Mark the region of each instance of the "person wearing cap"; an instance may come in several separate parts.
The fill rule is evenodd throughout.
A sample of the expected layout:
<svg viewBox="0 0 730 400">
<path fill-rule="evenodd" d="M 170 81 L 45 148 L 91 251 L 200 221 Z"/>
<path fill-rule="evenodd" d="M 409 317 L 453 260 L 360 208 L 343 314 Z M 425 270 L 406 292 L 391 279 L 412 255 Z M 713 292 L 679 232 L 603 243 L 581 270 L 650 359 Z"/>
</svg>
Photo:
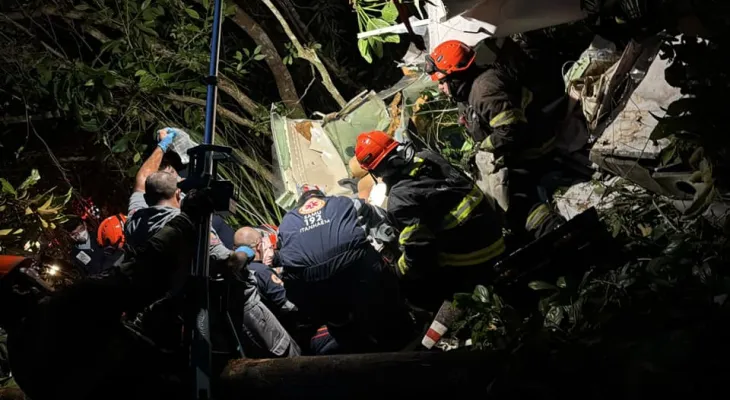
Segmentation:
<svg viewBox="0 0 730 400">
<path fill-rule="evenodd" d="M 296 304 L 302 313 L 312 317 L 315 326 L 327 325 L 329 332 L 345 352 L 392 351 L 401 349 L 411 337 L 413 328 L 411 318 L 400 294 L 396 279 L 386 268 L 386 262 L 370 243 L 368 238 L 371 231 L 385 222 L 385 211 L 367 204 L 360 199 L 341 196 L 327 196 L 317 185 L 303 185 L 298 190 L 300 196 L 294 208 L 284 216 L 279 227 L 279 237 L 277 241 L 280 263 L 283 268 L 283 279 L 289 300 Z"/>
<path fill-rule="evenodd" d="M 546 111 L 556 98 L 545 91 L 534 91 L 530 76 L 525 67 L 526 60 L 517 44 L 508 38 L 489 38 L 484 41 L 484 53 L 480 52 L 480 63 L 477 65 L 477 54 L 473 48 L 457 40 L 449 40 L 438 45 L 426 59 L 426 70 L 442 92 L 457 102 L 462 123 L 480 151 L 489 153 L 490 166 L 482 174 L 500 174 L 498 178 L 486 181 L 484 190 L 497 200 L 506 213 L 506 218 L 510 229 L 519 237 L 529 240 L 542 236 L 562 223 L 562 218 L 539 196 L 538 187 L 543 174 L 556 168 L 552 163 L 557 133 L 556 125 L 565 114 L 558 111 Z"/>
<path fill-rule="evenodd" d="M 411 145 L 403 145 L 380 130 L 358 135 L 355 153 L 362 167 L 377 177 L 382 178 L 389 188 L 387 208 L 389 220 L 400 232 L 398 240 L 402 253 L 397 262 L 396 271 L 408 289 L 409 301 L 434 312 L 445 299 L 451 299 L 456 291 L 472 291 L 475 284 L 484 283 L 492 276 L 492 265 L 505 251 L 505 243 L 502 233 L 502 226 L 495 207 L 474 183 L 461 171 L 451 165 L 439 154 L 430 150 L 415 151 Z"/>
</svg>

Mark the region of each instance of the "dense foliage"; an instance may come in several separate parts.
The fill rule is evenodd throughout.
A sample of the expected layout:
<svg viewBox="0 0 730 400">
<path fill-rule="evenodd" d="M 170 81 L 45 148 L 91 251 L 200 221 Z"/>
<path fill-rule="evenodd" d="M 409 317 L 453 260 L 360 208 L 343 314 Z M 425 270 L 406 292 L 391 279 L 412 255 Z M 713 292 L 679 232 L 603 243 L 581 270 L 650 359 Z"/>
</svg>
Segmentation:
<svg viewBox="0 0 730 400">
<path fill-rule="evenodd" d="M 0 65 L 3 75 L 0 109 L 0 148 L 4 179 L 19 183 L 29 171 L 22 160 L 30 160 L 47 180 L 38 184 L 44 191 L 56 185 L 75 190 L 78 195 L 93 197 L 107 215 L 124 211 L 134 175 L 153 147 L 152 132 L 166 126 L 181 127 L 200 141 L 204 123 L 206 86 L 202 78 L 207 74 L 213 5 L 210 0 L 66 1 L 50 3 L 39 1 L 10 1 L 0 5 L 0 43 L 6 51 Z M 371 87 L 377 89 L 398 78 L 398 71 L 388 63 L 369 66 L 350 37 L 356 32 L 358 14 L 352 7 L 320 1 L 314 3 L 279 0 L 272 2 L 225 2 L 220 71 L 217 142 L 234 147 L 238 162 L 223 166 L 223 176 L 239 187 L 237 225 L 279 221 L 282 212 L 274 203 L 275 176 L 273 172 L 269 118 L 269 109 L 294 117 L 304 117 L 307 111 L 335 111 L 348 98 L 364 88 L 354 80 L 375 73 L 384 78 Z"/>
</svg>

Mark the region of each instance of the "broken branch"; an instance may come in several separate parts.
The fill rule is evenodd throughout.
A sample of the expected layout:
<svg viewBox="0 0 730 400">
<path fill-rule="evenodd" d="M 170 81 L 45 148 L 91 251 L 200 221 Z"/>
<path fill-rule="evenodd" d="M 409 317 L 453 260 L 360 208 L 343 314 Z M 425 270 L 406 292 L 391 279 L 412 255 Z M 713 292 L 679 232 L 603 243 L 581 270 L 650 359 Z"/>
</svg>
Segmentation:
<svg viewBox="0 0 730 400">
<path fill-rule="evenodd" d="M 269 8 L 282 26 L 285 32 L 291 41 L 297 52 L 297 56 L 310 62 L 318 71 L 322 79 L 323 84 L 340 107 L 344 107 L 347 103 L 335 86 L 327 70 L 314 49 L 310 48 L 306 48 L 301 44 L 296 36 L 292 31 L 289 25 L 282 15 L 278 10 L 271 0 L 262 0 L 265 5 Z"/>
</svg>

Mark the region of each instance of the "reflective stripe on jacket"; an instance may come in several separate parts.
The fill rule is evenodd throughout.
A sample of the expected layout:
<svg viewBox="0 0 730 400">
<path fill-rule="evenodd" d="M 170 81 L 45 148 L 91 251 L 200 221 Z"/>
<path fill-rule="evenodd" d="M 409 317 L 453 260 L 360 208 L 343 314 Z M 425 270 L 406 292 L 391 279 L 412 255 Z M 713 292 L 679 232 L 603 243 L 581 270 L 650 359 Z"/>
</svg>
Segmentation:
<svg viewBox="0 0 730 400">
<path fill-rule="evenodd" d="M 556 132 L 553 120 L 542 112 L 543 104 L 535 101 L 533 92 L 524 86 L 514 70 L 501 66 L 496 66 L 486 70 L 474 79 L 467 102 L 460 107 L 465 118 L 467 131 L 473 139 L 481 142 L 482 149 L 512 158 L 523 160 L 535 159 L 551 151 L 554 147 Z"/>
<path fill-rule="evenodd" d="M 460 266 L 473 266 L 485 264 L 504 252 L 504 242 L 502 236 L 502 228 L 495 211 L 479 189 L 466 175 L 433 151 L 425 150 L 417 153 L 410 167 L 406 172 L 407 177 L 392 183 L 388 200 L 388 212 L 395 227 L 400 230 L 399 243 L 403 252 L 398 262 L 399 275 L 406 275 L 416 269 L 416 274 L 425 273 L 437 267 Z"/>
</svg>

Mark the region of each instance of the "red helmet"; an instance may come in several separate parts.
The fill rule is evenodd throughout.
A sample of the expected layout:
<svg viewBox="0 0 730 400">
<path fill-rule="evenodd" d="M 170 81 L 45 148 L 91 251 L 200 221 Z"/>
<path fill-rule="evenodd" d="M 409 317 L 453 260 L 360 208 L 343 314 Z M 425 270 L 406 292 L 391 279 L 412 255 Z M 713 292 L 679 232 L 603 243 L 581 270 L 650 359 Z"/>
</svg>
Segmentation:
<svg viewBox="0 0 730 400">
<path fill-rule="evenodd" d="M 0 255 L 0 278 L 6 275 L 22 262 L 28 258 L 22 256 L 4 255 Z"/>
<path fill-rule="evenodd" d="M 370 131 L 372 132 L 363 133 L 358 136 L 355 151 L 355 155 L 359 163 L 363 169 L 370 171 L 376 168 L 384 158 L 401 144 L 389 136 L 385 132 L 379 131 Z"/>
<path fill-rule="evenodd" d="M 124 244 L 125 240 L 123 228 L 127 219 L 125 215 L 121 214 L 111 216 L 102 221 L 97 230 L 97 241 L 100 246 L 105 247 L 114 247 L 121 248 Z"/>
<path fill-rule="evenodd" d="M 463 71 L 467 69 L 474 63 L 476 55 L 474 50 L 463 42 L 456 40 L 450 40 L 442 43 L 435 48 L 431 54 L 426 56 L 426 73 L 430 74 L 432 80 L 437 81 L 441 80 L 453 73 Z"/>
</svg>

